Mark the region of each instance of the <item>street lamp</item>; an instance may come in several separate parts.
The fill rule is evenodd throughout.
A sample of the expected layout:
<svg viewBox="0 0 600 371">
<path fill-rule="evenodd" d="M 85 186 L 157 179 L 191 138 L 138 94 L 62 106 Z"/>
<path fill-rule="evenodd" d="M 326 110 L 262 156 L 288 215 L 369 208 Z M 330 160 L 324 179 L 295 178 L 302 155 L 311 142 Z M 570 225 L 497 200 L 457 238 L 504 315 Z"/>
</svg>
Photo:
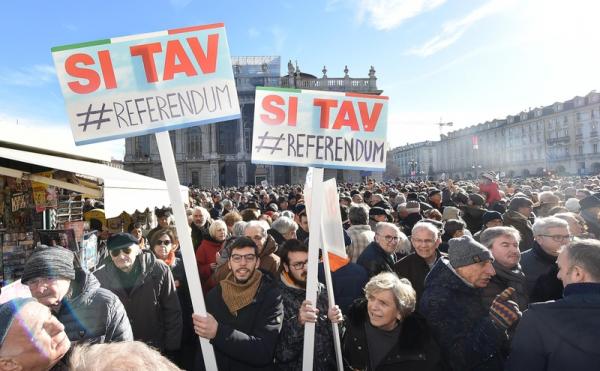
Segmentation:
<svg viewBox="0 0 600 371">
<path fill-rule="evenodd" d="M 410 169 L 410 174 L 411 178 L 416 175 L 416 170 L 418 163 L 418 162 L 413 159 L 412 159 L 408 162 Z"/>
</svg>

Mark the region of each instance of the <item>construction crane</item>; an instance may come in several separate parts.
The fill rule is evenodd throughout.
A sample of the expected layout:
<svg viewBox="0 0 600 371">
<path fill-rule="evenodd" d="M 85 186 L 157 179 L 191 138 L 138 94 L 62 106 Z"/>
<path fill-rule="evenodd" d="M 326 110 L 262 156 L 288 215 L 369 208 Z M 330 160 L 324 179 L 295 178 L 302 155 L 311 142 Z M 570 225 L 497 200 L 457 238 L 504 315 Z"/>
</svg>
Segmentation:
<svg viewBox="0 0 600 371">
<path fill-rule="evenodd" d="M 440 138 L 443 133 L 443 127 L 445 126 L 452 127 L 454 125 L 453 122 L 444 122 L 443 123 L 442 118 L 440 118 L 440 122 L 435 125 L 437 125 L 439 126 L 440 136 Z"/>
</svg>

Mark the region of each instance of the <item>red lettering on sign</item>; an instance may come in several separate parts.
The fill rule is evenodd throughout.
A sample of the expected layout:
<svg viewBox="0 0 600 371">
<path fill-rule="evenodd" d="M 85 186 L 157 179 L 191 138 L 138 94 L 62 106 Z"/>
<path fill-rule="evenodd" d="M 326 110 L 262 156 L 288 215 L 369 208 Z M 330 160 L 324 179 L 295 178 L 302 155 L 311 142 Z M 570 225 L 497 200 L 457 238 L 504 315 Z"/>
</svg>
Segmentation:
<svg viewBox="0 0 600 371">
<path fill-rule="evenodd" d="M 360 112 L 361 120 L 363 124 L 364 131 L 371 132 L 375 130 L 380 115 L 383 107 L 383 103 L 374 103 L 373 111 L 369 117 L 367 102 L 358 102 L 359 112 Z"/>
<path fill-rule="evenodd" d="M 78 64 L 82 64 L 87 66 L 96 64 L 94 60 L 90 55 L 83 53 L 77 53 L 69 56 L 65 61 L 65 70 L 69 75 L 74 77 L 88 80 L 88 84 L 83 84 L 78 81 L 72 81 L 67 84 L 72 91 L 78 94 L 85 94 L 93 92 L 98 89 L 100 82 L 100 76 L 94 69 L 78 67 Z"/>
<path fill-rule="evenodd" d="M 352 101 L 343 101 L 339 111 L 334 122 L 332 129 L 339 129 L 343 126 L 349 126 L 352 131 L 359 131 L 359 127 L 356 115 Z"/>
<path fill-rule="evenodd" d="M 210 73 L 214 73 L 216 69 L 216 65 L 218 53 L 218 46 L 219 34 L 212 34 L 208 36 L 207 47 L 207 53 L 205 54 L 197 38 L 187 38 L 188 45 L 189 45 L 201 69 L 204 74 Z"/>
<path fill-rule="evenodd" d="M 161 44 L 158 42 L 153 43 L 138 45 L 130 47 L 130 54 L 133 56 L 141 56 L 146 76 L 147 82 L 158 82 L 158 77 L 154 59 L 153 54 L 162 51 Z"/>
<path fill-rule="evenodd" d="M 275 105 L 285 105 L 285 102 L 282 96 L 276 95 L 266 95 L 262 102 L 262 108 L 272 115 L 262 114 L 260 116 L 262 121 L 267 124 L 272 125 L 278 125 L 284 122 L 285 118 L 285 111 L 281 108 Z"/>
<path fill-rule="evenodd" d="M 329 99 L 323 99 L 315 98 L 312 105 L 321 107 L 320 122 L 320 128 L 327 129 L 329 126 L 330 108 L 337 107 L 337 100 Z"/>
<path fill-rule="evenodd" d="M 297 122 L 297 117 L 298 101 L 298 97 L 289 97 L 289 105 L 288 126 L 296 126 Z"/>
<path fill-rule="evenodd" d="M 172 80 L 176 73 L 184 73 L 188 76 L 195 76 L 197 73 L 191 61 L 188 57 L 184 49 L 179 40 L 171 40 L 167 42 L 164 70 L 163 81 Z M 178 59 L 181 63 L 175 63 Z"/>
<path fill-rule="evenodd" d="M 110 56 L 110 52 L 108 50 L 104 50 L 98 52 L 99 61 L 104 81 L 105 89 L 112 89 L 117 87 L 117 85 L 114 70 Z"/>
</svg>

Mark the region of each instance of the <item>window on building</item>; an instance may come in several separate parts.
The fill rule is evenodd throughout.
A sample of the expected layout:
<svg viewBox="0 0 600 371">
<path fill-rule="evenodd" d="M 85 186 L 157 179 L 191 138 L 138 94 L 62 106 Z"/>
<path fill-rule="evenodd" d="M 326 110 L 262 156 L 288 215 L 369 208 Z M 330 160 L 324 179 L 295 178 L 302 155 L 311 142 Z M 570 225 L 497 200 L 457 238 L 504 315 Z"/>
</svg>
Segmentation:
<svg viewBox="0 0 600 371">
<path fill-rule="evenodd" d="M 595 143 L 593 145 L 593 153 L 596 154 L 598 153 L 598 145 L 599 144 Z"/>
<path fill-rule="evenodd" d="M 217 133 L 217 152 L 221 154 L 232 154 L 236 153 L 236 138 L 240 137 L 237 131 L 238 126 L 237 124 L 237 120 L 231 120 L 226 122 L 216 125 Z"/>
<path fill-rule="evenodd" d="M 201 149 L 201 132 L 200 127 L 193 127 L 188 129 L 186 137 L 186 152 L 188 158 L 200 158 L 202 150 Z M 196 185 L 197 183 L 192 182 Z"/>
<path fill-rule="evenodd" d="M 581 155 L 583 154 L 583 145 L 579 145 L 578 148 L 578 154 Z"/>
<path fill-rule="evenodd" d="M 176 154 L 177 145 L 176 140 L 176 131 L 174 130 L 170 131 L 169 130 L 169 134 L 172 148 L 173 152 L 173 154 Z"/>
<path fill-rule="evenodd" d="M 150 135 L 142 135 L 144 136 L 133 137 L 133 147 L 134 157 L 139 158 L 148 158 L 150 155 Z"/>
</svg>

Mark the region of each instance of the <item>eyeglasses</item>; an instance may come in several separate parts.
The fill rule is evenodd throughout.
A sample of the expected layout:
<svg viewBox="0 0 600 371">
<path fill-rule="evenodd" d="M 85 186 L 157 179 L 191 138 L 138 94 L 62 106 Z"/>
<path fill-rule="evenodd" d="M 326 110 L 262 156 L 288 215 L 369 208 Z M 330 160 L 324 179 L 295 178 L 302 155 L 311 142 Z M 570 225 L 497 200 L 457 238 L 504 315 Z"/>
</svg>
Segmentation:
<svg viewBox="0 0 600 371">
<path fill-rule="evenodd" d="M 59 278 L 53 277 L 38 277 L 27 281 L 27 285 L 30 286 L 34 286 L 41 285 L 48 286 L 54 284 L 57 280 Z"/>
<path fill-rule="evenodd" d="M 232 254 L 231 256 L 231 260 L 236 263 L 240 263 L 242 260 L 242 259 L 246 262 L 247 262 L 251 263 L 255 261 L 257 257 L 255 254 L 248 254 L 244 255 L 236 254 Z"/>
<path fill-rule="evenodd" d="M 126 254 L 130 254 L 132 250 L 130 247 L 125 247 L 127 248 L 117 249 L 111 250 L 110 253 L 113 257 L 116 257 L 120 255 L 121 251 L 122 251 Z"/>
<path fill-rule="evenodd" d="M 539 235 L 541 236 L 548 237 L 552 239 L 552 240 L 556 242 L 571 241 L 573 240 L 573 236 L 569 235 Z"/>
<path fill-rule="evenodd" d="M 308 260 L 307 260 L 303 262 L 299 262 L 289 265 L 292 267 L 296 270 L 300 270 L 304 269 L 305 265 L 306 267 L 308 263 Z"/>
<path fill-rule="evenodd" d="M 414 244 L 423 244 L 430 245 L 434 243 L 435 241 L 436 240 L 428 239 L 421 239 L 411 238 L 411 242 L 412 242 L 414 246 Z"/>
<path fill-rule="evenodd" d="M 387 235 L 383 236 L 379 235 L 379 236 L 383 237 L 386 242 L 395 242 L 399 241 L 399 237 L 395 236 Z"/>
<path fill-rule="evenodd" d="M 172 243 L 171 242 L 170 240 L 158 240 L 156 243 L 156 245 L 163 245 L 168 246 Z"/>
</svg>

